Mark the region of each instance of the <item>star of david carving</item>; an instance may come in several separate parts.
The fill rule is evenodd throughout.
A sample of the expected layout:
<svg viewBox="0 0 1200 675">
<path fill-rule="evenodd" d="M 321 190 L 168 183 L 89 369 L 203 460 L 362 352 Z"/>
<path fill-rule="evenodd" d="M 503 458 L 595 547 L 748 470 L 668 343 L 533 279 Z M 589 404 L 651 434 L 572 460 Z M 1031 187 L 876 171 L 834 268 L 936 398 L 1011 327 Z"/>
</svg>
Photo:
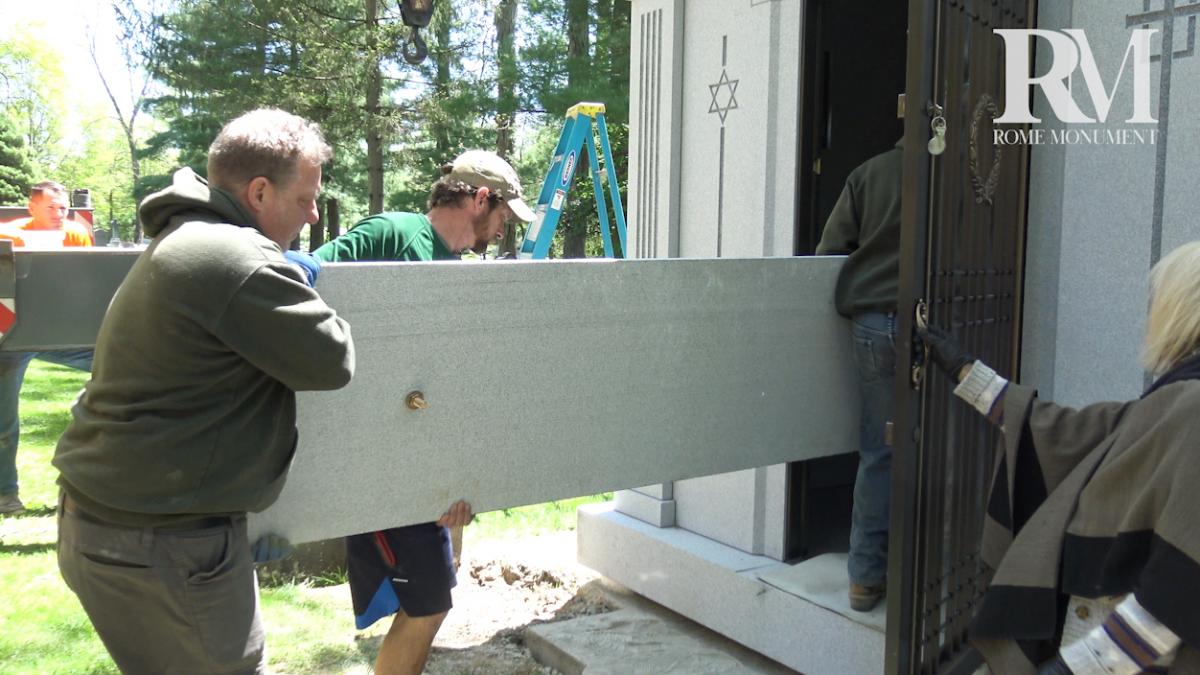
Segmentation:
<svg viewBox="0 0 1200 675">
<path fill-rule="evenodd" d="M 736 97 L 736 90 L 740 80 L 736 79 L 732 80 L 728 78 L 727 71 L 723 68 L 718 82 L 709 86 L 712 97 L 709 113 L 717 113 L 723 126 L 728 111 L 738 108 Z"/>
</svg>

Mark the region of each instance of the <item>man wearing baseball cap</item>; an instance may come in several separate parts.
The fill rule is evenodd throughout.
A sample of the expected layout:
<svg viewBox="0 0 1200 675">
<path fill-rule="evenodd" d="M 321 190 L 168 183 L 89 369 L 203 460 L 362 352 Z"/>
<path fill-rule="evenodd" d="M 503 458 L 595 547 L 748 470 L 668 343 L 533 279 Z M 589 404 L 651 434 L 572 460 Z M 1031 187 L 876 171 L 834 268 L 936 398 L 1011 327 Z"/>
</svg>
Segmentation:
<svg viewBox="0 0 1200 675">
<path fill-rule="evenodd" d="M 433 185 L 427 205 L 428 213 L 386 212 L 370 216 L 357 223 L 345 234 L 319 248 L 314 255 L 328 262 L 371 261 L 419 261 L 456 259 L 467 249 L 479 251 L 502 238 L 505 221 L 512 219 L 532 223 L 535 214 L 523 200 L 523 193 L 515 170 L 494 152 L 471 150 L 460 154 L 453 162 L 442 167 L 442 175 Z"/>
<path fill-rule="evenodd" d="M 487 187 L 500 196 L 511 210 L 515 217 L 523 222 L 532 222 L 535 218 L 534 212 L 525 204 L 521 187 L 515 171 L 507 162 L 494 153 L 479 150 L 465 151 L 448 168 L 443 167 L 443 172 L 447 174 L 450 180 L 455 180 L 478 187 Z"/>
<path fill-rule="evenodd" d="M 471 506 L 460 499 L 437 521 L 347 537 L 347 564 L 357 628 L 364 629 L 390 614 L 396 615 L 378 653 L 374 673 L 391 675 L 420 675 L 435 635 L 451 607 L 451 589 L 457 582 L 450 528 L 460 528 L 472 520 Z M 317 249 L 313 255 L 325 262 L 378 261 L 424 261 L 458 259 L 467 248 L 481 252 L 503 236 L 506 221 L 513 219 L 530 222 L 535 216 L 525 203 L 517 174 L 507 162 L 492 152 L 474 150 L 465 152 L 441 169 L 442 175 L 433 185 L 425 214 L 394 212 L 372 215 L 357 223 L 345 234 Z"/>
</svg>

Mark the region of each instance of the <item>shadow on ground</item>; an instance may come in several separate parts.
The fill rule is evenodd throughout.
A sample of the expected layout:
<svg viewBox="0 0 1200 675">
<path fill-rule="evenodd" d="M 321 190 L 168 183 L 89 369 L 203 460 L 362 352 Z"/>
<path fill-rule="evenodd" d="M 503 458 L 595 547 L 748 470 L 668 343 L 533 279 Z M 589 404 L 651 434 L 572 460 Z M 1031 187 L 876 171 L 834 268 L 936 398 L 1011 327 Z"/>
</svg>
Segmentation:
<svg viewBox="0 0 1200 675">
<path fill-rule="evenodd" d="M 55 550 L 56 546 L 54 543 L 19 544 L 7 545 L 0 542 L 0 554 L 5 554 L 26 555 L 43 553 Z"/>
</svg>

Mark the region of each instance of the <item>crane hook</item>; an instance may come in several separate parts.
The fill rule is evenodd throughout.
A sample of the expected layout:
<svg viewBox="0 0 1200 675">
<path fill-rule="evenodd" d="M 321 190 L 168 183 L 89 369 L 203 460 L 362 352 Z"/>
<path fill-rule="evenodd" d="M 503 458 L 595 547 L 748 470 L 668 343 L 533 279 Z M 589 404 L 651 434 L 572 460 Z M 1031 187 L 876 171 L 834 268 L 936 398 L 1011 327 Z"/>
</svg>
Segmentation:
<svg viewBox="0 0 1200 675">
<path fill-rule="evenodd" d="M 418 65 L 424 61 L 428 54 L 427 45 L 419 33 L 419 29 L 414 26 L 409 39 L 405 44 L 402 50 L 402 54 L 406 62 L 412 65 Z"/>
</svg>

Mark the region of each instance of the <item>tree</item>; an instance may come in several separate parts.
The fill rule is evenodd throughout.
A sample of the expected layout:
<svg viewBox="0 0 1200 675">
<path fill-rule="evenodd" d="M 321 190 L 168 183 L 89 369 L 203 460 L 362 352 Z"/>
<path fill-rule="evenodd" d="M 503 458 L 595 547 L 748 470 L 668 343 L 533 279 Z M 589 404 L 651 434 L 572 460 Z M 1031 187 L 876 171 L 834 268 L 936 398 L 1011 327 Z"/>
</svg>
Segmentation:
<svg viewBox="0 0 1200 675">
<path fill-rule="evenodd" d="M 51 33 L 49 24 L 36 22 L 17 26 L 8 34 L 12 37 L 0 41 L 0 115 L 23 140 L 33 177 L 28 183 L 50 178 L 73 188 L 90 188 L 96 211 L 132 221 L 134 202 L 129 190 L 128 151 L 124 151 L 125 162 L 121 162 L 124 143 L 120 128 L 106 111 L 107 102 L 82 97 L 67 87 L 71 80 L 64 73 L 63 50 L 53 43 L 36 38 Z M 17 202 L 25 202 L 22 194 Z"/>
<path fill-rule="evenodd" d="M 496 10 L 495 18 L 497 67 L 496 125 L 497 129 L 496 153 L 511 161 L 515 144 L 514 134 L 518 104 L 518 89 L 519 73 L 515 43 L 515 32 L 518 13 L 518 0 L 500 0 Z M 517 231 L 515 223 L 506 223 L 501 254 L 515 254 Z"/>
<path fill-rule="evenodd" d="M 112 74 L 105 73 L 97 53 L 96 35 L 89 29 L 89 53 L 98 76 L 113 108 L 115 117 L 125 138 L 128 154 L 128 168 L 131 179 L 128 184 L 128 196 L 136 202 L 136 189 L 141 181 L 141 169 L 143 153 L 137 131 L 139 117 L 146 107 L 153 80 L 154 61 L 144 62 L 145 58 L 155 59 L 156 53 L 151 47 L 155 42 L 160 25 L 158 3 L 154 0 L 143 2 L 124 0 L 124 2 L 112 2 L 111 6 L 119 32 L 118 39 L 129 90 L 119 100 Z M 134 219 L 133 241 L 140 241 L 142 236 L 140 220 Z"/>
<path fill-rule="evenodd" d="M 151 103 L 168 128 L 152 139 L 151 148 L 177 148 L 181 162 L 202 171 L 205 150 L 222 123 L 245 110 L 262 105 L 277 105 L 321 123 L 336 153 L 326 172 L 325 194 L 338 198 L 348 223 L 369 209 L 421 210 L 440 166 L 466 148 L 494 148 L 514 164 L 532 196 L 548 169 L 550 152 L 568 106 L 582 100 L 605 100 L 616 164 L 624 163 L 628 97 L 628 28 L 630 8 L 627 0 L 440 0 L 425 35 L 430 58 L 415 68 L 399 58 L 408 33 L 390 0 L 256 0 L 239 4 L 214 0 L 177 0 L 160 20 L 153 73 L 165 92 Z M 577 176 L 575 205 L 564 218 L 565 230 L 579 228 L 572 253 L 597 251 L 598 232 L 587 170 Z M 144 176 L 139 190 L 166 176 Z M 510 232 L 506 244 L 515 247 L 516 232 Z"/>
<path fill-rule="evenodd" d="M 167 91 L 152 102 L 169 128 L 153 140 L 154 147 L 177 147 L 184 162 L 201 171 L 207 146 L 224 122 L 247 110 L 262 106 L 278 106 L 320 123 L 336 154 L 326 172 L 327 194 L 345 197 L 349 210 L 378 209 L 383 193 L 381 166 L 386 165 L 385 149 L 401 125 L 405 108 L 392 102 L 398 79 L 390 75 L 401 38 L 401 28 L 393 4 L 371 0 L 257 0 L 251 3 L 231 3 L 212 0 L 180 0 L 161 19 L 161 28 L 153 46 L 155 62 L 153 74 Z"/>
<path fill-rule="evenodd" d="M 54 178 L 72 188 L 83 187 L 91 190 L 96 227 L 107 226 L 114 220 L 120 227 L 120 237 L 126 241 L 134 241 L 140 232 L 137 226 L 135 188 L 129 165 L 130 159 L 127 139 L 118 122 L 110 115 L 100 115 L 81 130 L 75 151 L 62 159 Z M 144 156 L 138 160 L 146 174 L 169 173 L 174 166 L 174 157 Z M 104 102 L 98 102 L 96 107 L 103 110 Z"/>
<path fill-rule="evenodd" d="M 565 15 L 567 30 L 567 92 L 573 93 L 582 91 L 589 80 L 589 51 L 590 33 L 588 0 L 565 0 Z M 563 230 L 564 235 L 562 257 L 567 258 L 585 258 L 585 245 L 591 218 L 576 218 L 565 219 Z M 587 182 L 583 158 L 581 155 L 576 173 L 577 196 L 586 198 L 587 192 L 581 192 Z"/>
<path fill-rule="evenodd" d="M 382 66 L 383 56 L 379 47 L 380 31 L 377 0 L 365 0 L 367 52 L 366 65 L 366 143 L 368 202 L 369 213 L 382 212 L 384 173 L 383 142 L 383 126 L 381 118 L 381 99 L 383 91 L 382 76 Z"/>
<path fill-rule="evenodd" d="M 59 159 L 66 151 L 62 144 L 64 120 L 68 112 L 64 102 L 68 100 L 61 56 L 57 49 L 50 43 L 24 37 L 49 33 L 49 27 L 43 22 L 32 22 L 16 26 L 10 33 L 13 37 L 8 40 L 0 40 L 0 114 L 5 115 L 25 139 L 34 172 L 47 175 L 55 172 Z"/>
<path fill-rule="evenodd" d="M 494 53 L 485 30 L 488 16 L 478 3 L 471 0 L 441 0 L 436 7 L 427 36 L 429 56 L 426 62 L 416 67 L 410 92 L 416 95 L 411 105 L 411 113 L 404 118 L 395 153 L 401 179 L 388 205 L 402 210 L 423 211 L 431 183 L 440 176 L 439 167 L 466 149 L 494 147 L 496 142 L 494 123 L 495 105 Z"/>
<path fill-rule="evenodd" d="M 24 204 L 28 196 L 30 187 L 34 184 L 33 170 L 23 136 L 19 134 L 7 116 L 0 115 L 0 205 L 17 205 Z"/>
<path fill-rule="evenodd" d="M 545 123 L 560 130 L 567 107 L 581 101 L 598 101 L 604 103 L 616 173 L 623 179 L 627 153 L 629 20 L 631 3 L 618 0 L 527 0 L 531 16 L 526 41 L 529 46 L 523 52 L 529 100 L 545 108 Z M 579 257 L 600 252 L 599 222 L 594 203 L 592 181 L 582 156 L 571 189 L 571 197 L 560 218 L 555 248 L 564 257 Z"/>
</svg>

